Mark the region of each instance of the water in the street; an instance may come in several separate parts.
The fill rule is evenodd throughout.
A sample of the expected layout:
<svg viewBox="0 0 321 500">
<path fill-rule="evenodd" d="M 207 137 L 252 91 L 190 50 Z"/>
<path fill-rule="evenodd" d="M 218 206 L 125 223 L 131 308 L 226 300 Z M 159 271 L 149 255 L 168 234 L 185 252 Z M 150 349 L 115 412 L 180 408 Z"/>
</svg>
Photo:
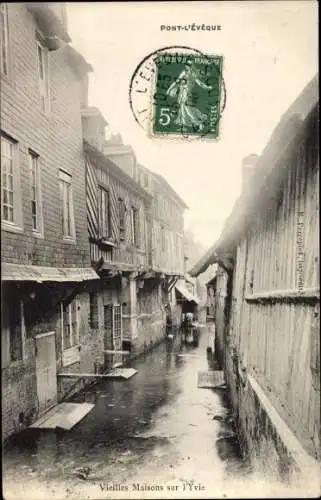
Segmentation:
<svg viewBox="0 0 321 500">
<path fill-rule="evenodd" d="M 201 389 L 197 387 L 197 371 L 207 369 L 208 362 L 209 326 L 201 329 L 198 347 L 184 344 L 181 335 L 158 346 L 151 352 L 133 362 L 132 366 L 139 371 L 132 379 L 120 381 L 104 381 L 73 397 L 73 401 L 96 403 L 94 409 L 77 425 L 70 431 L 28 430 L 11 441 L 3 457 L 4 490 L 5 498 L 160 498 L 185 497 L 194 498 L 231 497 L 241 494 L 237 484 L 242 485 L 243 490 L 242 496 L 247 497 L 246 483 L 251 481 L 247 466 L 241 456 L 237 441 L 233 434 L 232 425 L 221 418 L 229 414 L 228 394 L 226 390 Z M 84 468 L 84 472 L 79 473 L 78 468 Z"/>
</svg>

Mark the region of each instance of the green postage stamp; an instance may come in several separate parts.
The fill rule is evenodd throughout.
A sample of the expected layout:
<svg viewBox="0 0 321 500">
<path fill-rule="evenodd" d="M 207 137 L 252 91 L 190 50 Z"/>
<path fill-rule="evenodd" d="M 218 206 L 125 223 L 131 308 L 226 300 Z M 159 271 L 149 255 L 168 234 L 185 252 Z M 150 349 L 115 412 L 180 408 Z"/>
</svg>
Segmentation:
<svg viewBox="0 0 321 500">
<path fill-rule="evenodd" d="M 156 75 L 152 129 L 154 135 L 199 136 L 206 136 L 214 139 L 218 137 L 222 100 L 222 66 L 223 60 L 222 56 L 215 56 L 196 54 L 162 53 L 156 57 Z"/>
</svg>

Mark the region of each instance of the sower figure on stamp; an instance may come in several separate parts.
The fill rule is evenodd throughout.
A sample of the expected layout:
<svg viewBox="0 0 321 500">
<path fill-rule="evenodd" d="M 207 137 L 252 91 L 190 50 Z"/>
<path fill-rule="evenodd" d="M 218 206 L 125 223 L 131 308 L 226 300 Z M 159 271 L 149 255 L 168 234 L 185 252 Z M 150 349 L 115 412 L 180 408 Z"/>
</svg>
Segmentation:
<svg viewBox="0 0 321 500">
<path fill-rule="evenodd" d="M 195 85 L 197 85 L 206 90 L 211 90 L 212 86 L 205 84 L 200 78 L 199 72 L 195 65 L 189 60 L 186 64 L 184 69 L 177 78 L 170 86 L 167 91 L 167 95 L 173 98 L 177 99 L 178 107 L 178 114 L 175 123 L 184 127 L 197 127 L 201 130 L 208 117 L 207 114 L 203 113 L 195 106 L 191 104 L 192 92 Z"/>
</svg>

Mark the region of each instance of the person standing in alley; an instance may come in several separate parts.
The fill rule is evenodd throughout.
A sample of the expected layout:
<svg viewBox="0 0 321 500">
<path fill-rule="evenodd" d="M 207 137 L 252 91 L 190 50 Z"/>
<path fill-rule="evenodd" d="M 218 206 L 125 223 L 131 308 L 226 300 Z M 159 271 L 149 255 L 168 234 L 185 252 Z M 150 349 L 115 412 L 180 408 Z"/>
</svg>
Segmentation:
<svg viewBox="0 0 321 500">
<path fill-rule="evenodd" d="M 169 337 L 173 337 L 173 322 L 171 308 L 169 303 L 165 306 L 166 318 L 166 336 Z"/>
</svg>

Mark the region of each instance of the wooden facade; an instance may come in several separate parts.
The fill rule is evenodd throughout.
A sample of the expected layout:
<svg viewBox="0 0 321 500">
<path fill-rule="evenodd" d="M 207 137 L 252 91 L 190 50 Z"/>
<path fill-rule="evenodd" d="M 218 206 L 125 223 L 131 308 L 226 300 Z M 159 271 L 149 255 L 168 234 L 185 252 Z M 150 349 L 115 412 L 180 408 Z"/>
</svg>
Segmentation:
<svg viewBox="0 0 321 500">
<path fill-rule="evenodd" d="M 147 210 L 151 197 L 137 185 L 133 183 L 131 178 L 125 174 L 107 158 L 97 150 L 86 143 L 85 148 L 87 175 L 87 215 L 90 244 L 91 260 L 95 265 L 102 258 L 105 264 L 111 263 L 120 269 L 137 269 L 146 271 L 148 267 Z M 102 230 L 99 195 L 101 190 L 107 194 L 106 201 L 108 205 L 106 209 L 108 220 L 106 229 Z M 137 218 L 133 221 L 133 212 Z"/>
<path fill-rule="evenodd" d="M 318 380 L 320 373 L 320 364 L 318 358 L 316 333 L 319 321 L 319 178 L 317 141 L 317 115 L 314 111 L 298 140 L 284 171 L 277 195 L 262 213 L 257 214 L 246 235 L 237 245 L 236 266 L 234 271 L 230 331 L 243 368 L 253 375 L 270 396 L 277 410 L 310 452 L 319 454 L 320 410 L 320 387 Z"/>
<path fill-rule="evenodd" d="M 187 207 L 184 202 L 162 176 L 151 171 L 144 166 L 138 163 L 134 152 L 131 147 L 123 144 L 121 137 L 118 135 L 105 142 L 103 149 L 105 155 L 107 156 L 134 180 L 142 189 L 152 197 L 150 209 L 147 213 L 147 225 L 150 229 L 148 236 L 149 263 L 150 269 L 157 273 L 162 273 L 168 276 L 184 276 L 184 212 Z"/>
<path fill-rule="evenodd" d="M 183 215 L 186 205 L 164 179 L 138 163 L 133 148 L 122 143 L 121 135 L 112 136 L 108 141 L 103 141 L 105 122 L 98 111 L 92 112 L 88 109 L 83 114 L 83 130 L 88 138 L 85 148 L 87 171 L 87 199 L 88 227 L 92 262 L 104 281 L 112 280 L 116 282 L 121 277 L 121 286 L 118 292 L 119 302 L 123 304 L 122 311 L 122 335 L 124 346 L 134 350 L 145 350 L 164 337 L 166 320 L 165 305 L 170 304 L 174 309 L 174 286 L 176 279 L 184 274 L 183 234 L 184 230 Z M 101 190 L 103 190 L 104 202 L 108 201 L 108 232 L 102 230 L 100 222 L 102 214 Z"/>
<path fill-rule="evenodd" d="M 315 78 L 306 88 L 283 118 L 258 162 L 250 182 L 235 205 L 219 240 L 190 274 L 197 275 L 214 262 L 218 263 L 216 290 L 216 347 L 227 375 L 233 402 L 245 444 L 253 456 L 260 448 L 262 457 L 263 442 L 269 441 L 269 453 L 279 457 L 288 452 L 289 463 L 295 455 L 293 449 L 300 449 L 300 457 L 306 456 L 299 467 L 311 458 L 320 460 L 320 355 L 319 322 L 320 307 L 319 294 L 319 163 L 318 126 L 319 120 L 317 82 Z M 279 417 L 283 423 L 277 424 Z"/>
<path fill-rule="evenodd" d="M 184 221 L 183 216 L 186 205 L 168 185 L 162 177 L 157 174 L 152 174 L 151 189 L 153 194 L 152 213 L 152 228 L 151 253 L 152 269 L 159 270 L 170 275 L 184 276 Z"/>
</svg>

